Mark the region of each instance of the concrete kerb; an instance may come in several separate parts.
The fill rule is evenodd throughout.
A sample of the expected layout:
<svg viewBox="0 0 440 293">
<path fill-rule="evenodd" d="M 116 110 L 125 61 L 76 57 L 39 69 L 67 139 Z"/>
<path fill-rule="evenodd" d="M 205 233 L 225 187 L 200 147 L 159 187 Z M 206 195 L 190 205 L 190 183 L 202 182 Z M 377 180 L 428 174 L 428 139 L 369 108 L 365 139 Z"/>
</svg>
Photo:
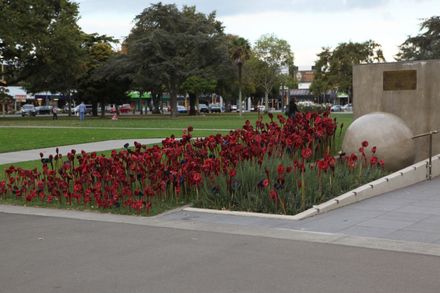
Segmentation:
<svg viewBox="0 0 440 293">
<path fill-rule="evenodd" d="M 223 210 L 205 209 L 189 207 L 183 208 L 182 211 L 211 213 L 216 214 L 243 216 L 290 220 L 300 220 L 320 214 L 360 201 L 379 195 L 415 184 L 427 180 L 428 159 L 417 163 L 357 188 L 321 204 L 316 205 L 311 208 L 293 216 L 245 212 Z M 432 157 L 432 177 L 440 176 L 440 154 Z"/>
<path fill-rule="evenodd" d="M 323 213 L 363 200 L 388 192 L 402 188 L 427 180 L 428 159 L 427 159 L 417 163 L 381 178 L 350 191 L 317 206 L 311 208 L 314 212 L 307 210 L 294 216 L 299 220 L 307 218 L 311 216 Z M 440 155 L 437 155 L 432 158 L 432 177 L 439 176 L 440 174 Z"/>
</svg>

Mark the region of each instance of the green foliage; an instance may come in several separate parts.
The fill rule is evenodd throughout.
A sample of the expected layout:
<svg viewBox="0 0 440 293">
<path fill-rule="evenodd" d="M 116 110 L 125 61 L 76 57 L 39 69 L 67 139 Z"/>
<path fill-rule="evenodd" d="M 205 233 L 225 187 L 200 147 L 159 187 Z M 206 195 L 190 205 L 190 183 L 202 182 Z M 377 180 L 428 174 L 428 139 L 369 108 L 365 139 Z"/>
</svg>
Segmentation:
<svg viewBox="0 0 440 293">
<path fill-rule="evenodd" d="M 166 5 L 160 3 L 151 5 L 135 18 L 136 23 L 126 41 L 127 55 L 127 63 L 134 80 L 139 80 L 138 76 L 152 76 L 163 85 L 170 94 L 172 111 L 172 116 L 177 115 L 177 94 L 185 80 L 191 76 L 202 76 L 208 79 L 221 73 L 229 62 L 221 23 L 217 21 L 215 13 L 206 15 L 196 11 L 195 7 L 184 6 L 181 11 L 174 4 Z"/>
<path fill-rule="evenodd" d="M 112 74 L 107 74 L 106 69 L 118 55 L 112 48 L 111 44 L 117 41 L 105 35 L 90 34 L 84 36 L 83 47 L 86 53 L 83 63 L 84 70 L 78 80 L 77 89 L 79 98 L 93 105 L 93 114 L 97 116 L 97 103 L 101 103 L 101 114 L 103 117 L 105 104 L 120 103 L 124 102 L 128 99 L 125 94 L 128 89 L 129 83 L 127 79 L 122 76 L 117 76 L 114 71 Z"/>
<path fill-rule="evenodd" d="M 0 8 L 2 19 L 0 23 L 0 61 L 6 63 L 6 77 L 9 84 L 14 84 L 20 81 L 26 81 L 26 87 L 33 92 L 45 90 L 65 92 L 75 87 L 74 83 L 81 70 L 80 60 L 82 56 L 81 46 L 82 34 L 77 24 L 78 16 L 78 4 L 65 0 L 52 1 L 40 0 L 24 0 L 20 1 L 0 1 Z"/>
<path fill-rule="evenodd" d="M 434 16 L 424 20 L 420 25 L 420 34 L 416 36 L 410 36 L 404 43 L 399 46 L 400 50 L 396 57 L 397 60 L 419 60 L 440 59 L 440 16 Z"/>
<path fill-rule="evenodd" d="M 371 40 L 361 43 L 355 43 L 351 42 L 339 44 L 334 50 L 327 48 L 323 48 L 321 52 L 317 55 L 318 59 L 315 63 L 316 73 L 310 89 L 311 89 L 312 93 L 318 96 L 326 93 L 330 90 L 345 92 L 349 94 L 350 98 L 352 97 L 352 69 L 353 65 L 357 64 L 379 62 L 385 61 L 380 45 Z"/>
<path fill-rule="evenodd" d="M 195 201 L 195 206 L 203 208 L 224 209 L 242 211 L 293 215 L 351 190 L 362 185 L 384 176 L 386 172 L 380 167 L 372 167 L 360 160 L 355 167 L 350 168 L 343 159 L 337 159 L 334 170 L 322 171 L 314 164 L 309 164 L 303 172 L 294 166 L 294 154 L 285 154 L 282 158 L 266 157 L 260 166 L 257 161 L 242 161 L 237 168 L 235 177 L 219 176 L 208 178 L 201 187 L 199 199 Z M 286 169 L 290 166 L 293 170 L 280 176 L 277 169 L 281 164 Z M 268 185 L 264 188 L 261 183 L 268 177 Z M 272 198 L 276 193 L 277 199 Z"/>
<path fill-rule="evenodd" d="M 263 35 L 256 43 L 254 47 L 254 53 L 255 55 L 251 63 L 254 72 L 254 76 L 255 83 L 263 88 L 265 95 L 265 104 L 267 110 L 268 108 L 268 97 L 274 86 L 279 81 L 281 74 L 282 67 L 292 68 L 294 58 L 290 46 L 287 41 L 278 38 L 273 35 Z"/>
</svg>

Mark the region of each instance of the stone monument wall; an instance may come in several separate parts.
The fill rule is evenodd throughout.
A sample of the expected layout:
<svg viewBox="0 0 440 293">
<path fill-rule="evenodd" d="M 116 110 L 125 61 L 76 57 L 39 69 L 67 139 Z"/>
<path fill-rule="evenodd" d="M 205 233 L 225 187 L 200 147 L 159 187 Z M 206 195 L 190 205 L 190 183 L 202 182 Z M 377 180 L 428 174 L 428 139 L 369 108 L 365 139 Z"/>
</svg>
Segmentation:
<svg viewBox="0 0 440 293">
<path fill-rule="evenodd" d="M 431 60 L 427 61 L 419 61 L 355 65 L 353 68 L 353 114 L 355 119 L 365 114 L 378 111 L 391 113 L 396 115 L 403 119 L 415 135 L 427 132 L 431 130 L 440 130 L 440 60 Z M 415 139 L 416 147 L 416 162 L 428 158 L 428 137 Z M 440 134 L 433 135 L 433 154 L 440 154 Z"/>
</svg>

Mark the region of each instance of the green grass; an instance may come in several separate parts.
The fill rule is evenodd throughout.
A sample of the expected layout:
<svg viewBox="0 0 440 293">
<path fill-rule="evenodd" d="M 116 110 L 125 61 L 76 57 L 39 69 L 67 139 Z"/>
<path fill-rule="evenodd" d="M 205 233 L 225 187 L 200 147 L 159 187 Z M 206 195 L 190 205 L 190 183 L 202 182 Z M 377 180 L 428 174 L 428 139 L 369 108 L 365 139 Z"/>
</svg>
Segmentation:
<svg viewBox="0 0 440 293">
<path fill-rule="evenodd" d="M 182 134 L 182 130 L 191 125 L 195 130 L 192 136 L 206 136 L 212 134 L 219 133 L 218 129 L 233 129 L 240 128 L 248 118 L 253 123 L 257 118 L 257 113 L 245 113 L 241 118 L 237 113 L 229 114 L 190 116 L 180 116 L 176 118 L 170 118 L 166 116 L 125 116 L 116 121 L 92 117 L 88 117 L 84 122 L 80 122 L 76 117 L 63 117 L 55 121 L 48 117 L 14 118 L 0 118 L 0 126 L 8 126 L 13 128 L 0 128 L 0 153 L 38 148 L 49 147 L 117 139 L 165 138 L 173 134 L 178 137 Z M 343 133 L 352 120 L 352 114 L 334 114 L 339 123 L 344 123 Z M 44 126 L 51 127 L 76 127 L 74 128 L 44 128 Z M 36 128 L 21 128 L 19 127 L 31 126 Z M 141 129 L 143 128 L 159 128 L 157 129 Z M 197 130 L 199 129 L 213 129 L 211 130 Z M 341 146 L 339 141 L 336 146 Z"/>
<path fill-rule="evenodd" d="M 104 118 L 87 116 L 83 122 L 79 122 L 78 117 L 61 117 L 57 120 L 52 120 L 50 116 L 44 117 L 0 117 L 0 125 L 11 126 L 62 126 L 85 127 L 109 127 L 113 128 L 122 127 L 145 128 L 184 128 L 190 125 L 195 128 L 220 129 L 234 129 L 242 126 L 247 119 L 254 120 L 257 118 L 257 113 L 244 113 L 241 118 L 238 113 L 224 113 L 220 114 L 213 114 L 192 116 L 182 115 L 175 118 L 171 118 L 165 115 L 131 116 L 120 116 L 118 121 L 112 121 L 108 115 Z"/>
<path fill-rule="evenodd" d="M 105 129 L 101 129 L 97 128 L 93 129 L 57 129 L 39 128 L 35 129 L 17 128 L 0 128 L 0 153 L 40 148 L 51 147 L 100 141 L 118 139 L 132 139 L 155 138 L 164 138 L 173 135 L 179 138 L 182 134 L 182 130 L 171 130 L 167 129 L 159 130 L 145 130 Z M 226 133 L 219 131 L 199 131 L 195 130 L 192 136 L 206 136 L 215 133 Z M 133 141 L 127 141 L 131 143 Z"/>
<path fill-rule="evenodd" d="M 0 119 L 0 125 L 12 127 L 13 128 L 0 128 L 0 153 L 46 147 L 92 142 L 115 139 L 165 138 L 174 135 L 178 137 L 182 135 L 182 130 L 192 125 L 195 129 L 193 136 L 203 136 L 226 131 L 219 131 L 214 129 L 235 129 L 241 127 L 247 119 L 255 121 L 257 116 L 253 113 L 241 116 L 240 118 L 238 114 L 231 115 L 187 116 L 182 116 L 172 119 L 167 116 L 158 116 L 134 117 L 128 116 L 115 121 L 109 119 L 93 118 L 88 118 L 84 122 L 80 122 L 76 119 L 67 117 L 54 121 L 46 117 L 28 118 L 4 118 Z M 45 126 L 50 127 L 76 127 L 74 128 L 44 128 Z M 42 128 L 19 128 L 24 126 L 40 127 Z M 159 128 L 157 129 L 141 129 L 143 128 Z M 196 129 L 211 129 L 213 130 L 198 130 Z"/>
</svg>

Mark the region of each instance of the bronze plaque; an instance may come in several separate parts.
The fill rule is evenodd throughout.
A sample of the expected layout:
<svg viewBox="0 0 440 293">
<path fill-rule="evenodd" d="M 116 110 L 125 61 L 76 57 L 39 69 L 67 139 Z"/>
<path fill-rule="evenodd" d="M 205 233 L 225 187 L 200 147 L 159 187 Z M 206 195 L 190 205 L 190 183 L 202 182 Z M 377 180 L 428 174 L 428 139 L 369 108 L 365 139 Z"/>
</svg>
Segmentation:
<svg viewBox="0 0 440 293">
<path fill-rule="evenodd" d="M 383 91 L 408 90 L 417 90 L 417 70 L 400 70 L 398 71 L 383 71 Z"/>
</svg>

